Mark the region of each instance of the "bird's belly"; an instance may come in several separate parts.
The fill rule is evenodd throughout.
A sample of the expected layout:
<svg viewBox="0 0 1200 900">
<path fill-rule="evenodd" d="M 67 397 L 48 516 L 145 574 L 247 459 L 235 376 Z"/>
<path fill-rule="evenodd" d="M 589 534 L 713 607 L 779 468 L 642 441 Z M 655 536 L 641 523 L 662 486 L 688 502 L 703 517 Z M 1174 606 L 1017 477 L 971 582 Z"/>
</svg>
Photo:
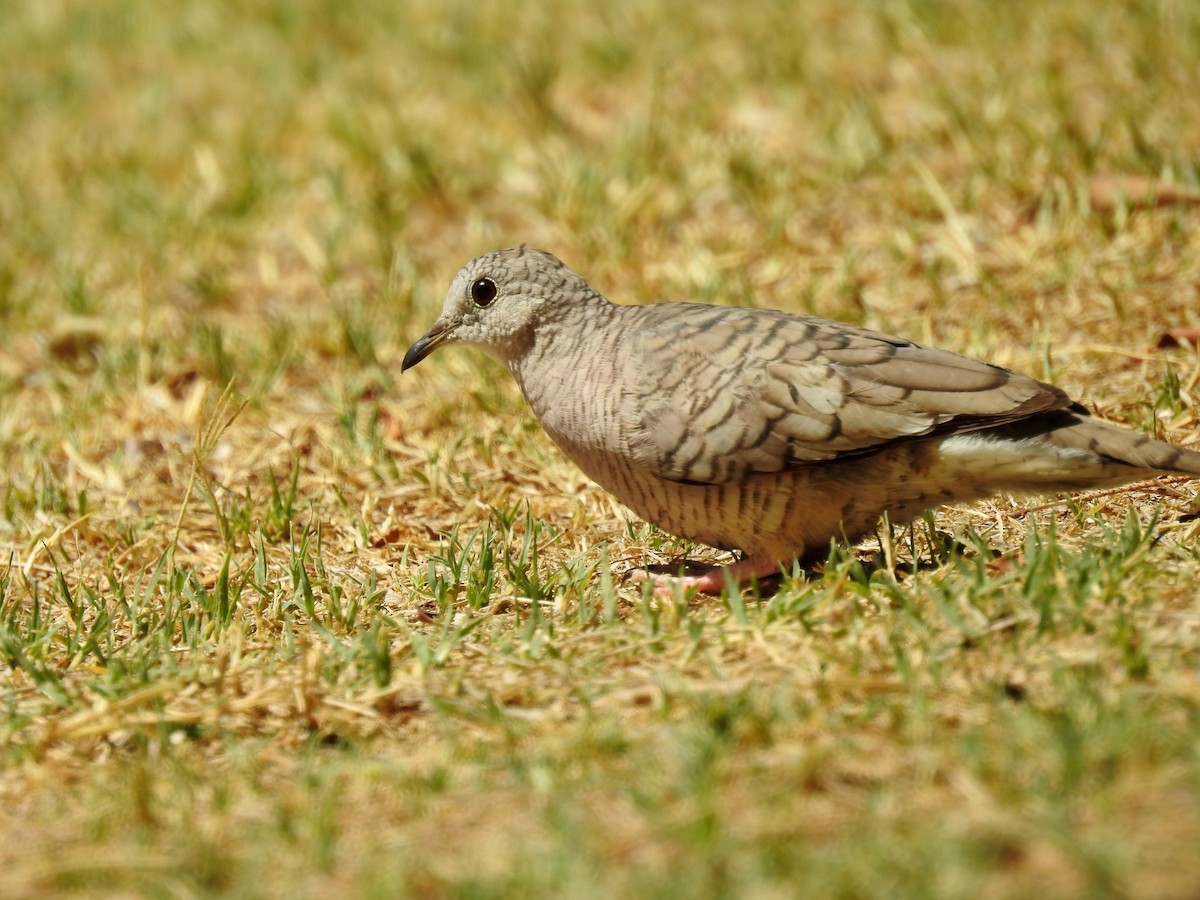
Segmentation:
<svg viewBox="0 0 1200 900">
<path fill-rule="evenodd" d="M 664 480 L 645 468 L 630 465 L 620 454 L 570 452 L 572 448 L 562 445 L 582 470 L 640 517 L 666 531 L 707 545 L 783 560 L 824 553 L 832 539 L 855 541 L 870 533 L 884 512 L 888 512 L 894 525 L 906 522 L 931 506 L 986 495 L 941 465 L 935 443 L 914 442 L 859 459 L 794 468 L 783 472 L 759 474 L 724 484 L 693 484 Z"/>
<path fill-rule="evenodd" d="M 829 468 L 809 468 L 754 476 L 740 481 L 722 484 L 690 484 L 661 479 L 648 471 L 621 465 L 605 465 L 603 460 L 593 460 L 581 466 L 588 475 L 643 519 L 670 533 L 723 549 L 739 549 L 752 556 L 769 556 L 780 560 L 824 550 L 831 538 L 855 538 L 873 525 L 879 514 L 878 508 L 866 516 L 866 521 L 847 521 L 847 514 L 853 512 L 853 491 L 839 479 L 829 477 Z"/>
</svg>

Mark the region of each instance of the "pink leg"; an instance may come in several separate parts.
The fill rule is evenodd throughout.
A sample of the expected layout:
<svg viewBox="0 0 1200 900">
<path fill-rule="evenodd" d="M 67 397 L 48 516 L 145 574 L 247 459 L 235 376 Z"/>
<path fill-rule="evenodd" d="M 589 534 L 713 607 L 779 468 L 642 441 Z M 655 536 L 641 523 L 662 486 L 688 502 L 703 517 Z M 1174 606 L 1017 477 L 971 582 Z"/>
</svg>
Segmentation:
<svg viewBox="0 0 1200 900">
<path fill-rule="evenodd" d="M 726 586 L 728 576 L 736 586 L 740 587 L 749 583 L 752 579 L 779 574 L 781 570 L 779 562 L 769 557 L 753 557 L 725 566 L 712 566 L 700 574 L 677 575 L 652 572 L 645 569 L 632 569 L 627 575 L 633 582 L 653 581 L 655 596 L 671 597 L 676 589 L 687 590 L 692 589 L 705 594 L 720 595 Z"/>
</svg>

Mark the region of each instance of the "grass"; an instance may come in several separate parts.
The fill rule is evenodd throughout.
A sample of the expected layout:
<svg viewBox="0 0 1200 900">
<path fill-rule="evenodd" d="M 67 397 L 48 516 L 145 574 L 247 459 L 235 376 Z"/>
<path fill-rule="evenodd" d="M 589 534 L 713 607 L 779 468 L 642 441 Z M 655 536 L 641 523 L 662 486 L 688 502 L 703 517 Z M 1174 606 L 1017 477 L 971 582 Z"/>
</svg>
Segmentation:
<svg viewBox="0 0 1200 900">
<path fill-rule="evenodd" d="M 1192 79 L 1200 46 L 1200 12 L 1185 2 L 691 4 L 210 2 L 169 9 L 130 0 L 16 2 L 0 37 L 0 452 L 6 468 L 0 523 L 0 894 L 7 896 L 943 896 L 1195 896 L 1200 889 L 1200 531 L 1189 486 L 1167 482 L 1061 500 L 1004 500 L 947 511 L 860 548 L 835 548 L 818 578 L 786 578 L 776 593 L 653 602 L 618 576 L 633 563 L 703 553 L 633 520 L 553 450 L 499 367 L 465 351 L 446 352 L 400 379 L 398 359 L 434 318 L 454 270 L 476 253 L 525 241 L 555 251 L 615 300 L 686 299 L 814 312 L 906 335 L 1051 378 L 1108 418 L 1195 444 L 1200 360 L 1193 349 L 1151 350 L 1162 332 L 1196 324 L 1200 260 L 1194 208 L 1103 202 L 1090 185 L 1112 172 L 1195 188 L 1200 104 Z"/>
</svg>

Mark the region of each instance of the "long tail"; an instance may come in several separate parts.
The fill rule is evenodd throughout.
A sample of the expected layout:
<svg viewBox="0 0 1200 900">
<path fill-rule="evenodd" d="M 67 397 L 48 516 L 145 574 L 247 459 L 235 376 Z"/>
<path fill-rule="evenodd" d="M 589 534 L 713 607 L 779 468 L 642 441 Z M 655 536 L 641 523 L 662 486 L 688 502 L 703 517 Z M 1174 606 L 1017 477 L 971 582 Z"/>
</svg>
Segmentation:
<svg viewBox="0 0 1200 900">
<path fill-rule="evenodd" d="M 989 429 L 952 436 L 943 443 L 940 451 L 947 461 L 953 460 L 959 476 L 991 488 L 1033 492 L 1065 491 L 1114 486 L 1168 474 L 1200 475 L 1200 453 L 1147 437 L 1128 430 L 1092 419 L 1082 407 L 1078 407 L 1036 415 L 1021 421 Z"/>
<path fill-rule="evenodd" d="M 1176 473 L 1181 474 L 1200 475 L 1200 453 L 1093 419 L 1080 406 L 1071 409 L 1035 417 L 1035 422 L 1046 422 L 1045 437 L 1056 445 L 1067 449 L 1087 451 L 1107 462 L 1121 464 L 1140 470 L 1149 470 L 1158 474 Z"/>
</svg>

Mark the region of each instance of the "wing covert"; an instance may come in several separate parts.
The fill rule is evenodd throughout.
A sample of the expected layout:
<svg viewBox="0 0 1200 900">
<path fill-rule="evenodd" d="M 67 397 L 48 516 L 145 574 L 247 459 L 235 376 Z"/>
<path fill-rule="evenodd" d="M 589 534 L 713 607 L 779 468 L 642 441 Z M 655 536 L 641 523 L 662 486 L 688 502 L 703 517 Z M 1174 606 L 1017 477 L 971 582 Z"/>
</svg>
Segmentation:
<svg viewBox="0 0 1200 900">
<path fill-rule="evenodd" d="M 728 309 L 689 304 L 665 304 L 645 308 L 647 318 L 633 339 L 628 376 L 621 401 L 622 428 L 631 456 L 661 477 L 681 482 L 726 483 L 754 475 L 875 452 L 893 443 L 931 434 L 981 429 L 1072 405 L 1061 390 L 994 365 L 832 321 L 765 310 Z"/>
</svg>

